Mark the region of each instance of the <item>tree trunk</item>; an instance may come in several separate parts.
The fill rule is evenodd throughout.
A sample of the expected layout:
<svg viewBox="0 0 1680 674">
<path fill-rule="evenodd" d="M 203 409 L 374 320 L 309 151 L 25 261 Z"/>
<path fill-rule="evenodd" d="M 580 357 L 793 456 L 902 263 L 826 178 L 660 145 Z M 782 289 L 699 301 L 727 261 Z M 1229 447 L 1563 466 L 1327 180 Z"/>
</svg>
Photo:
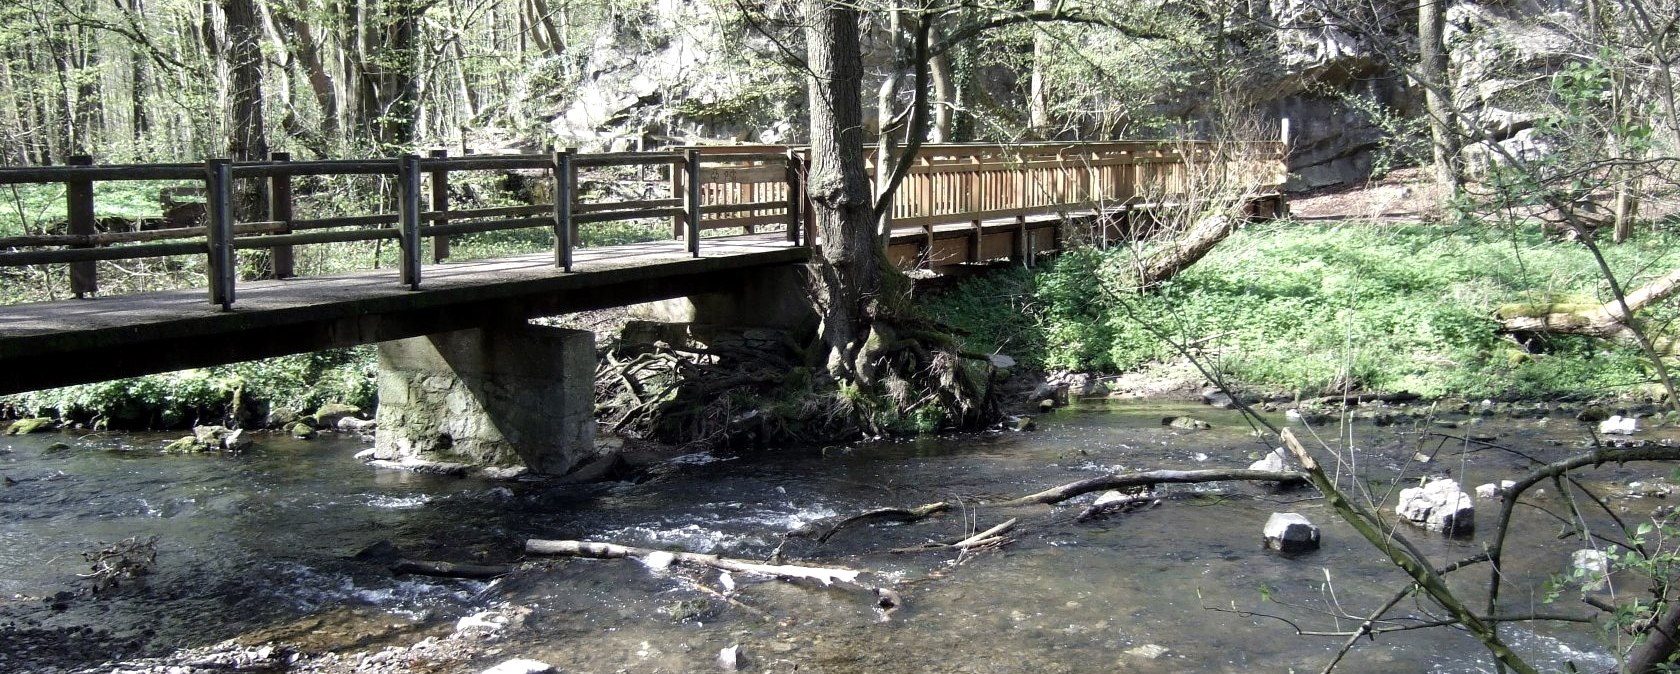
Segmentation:
<svg viewBox="0 0 1680 674">
<path fill-rule="evenodd" d="M 1139 273 L 1139 289 L 1152 289 L 1198 261 L 1214 247 L 1234 232 L 1240 219 L 1222 214 L 1204 218 L 1170 246 L 1144 260 Z"/>
<path fill-rule="evenodd" d="M 1050 123 L 1047 90 L 1047 75 L 1044 71 L 1049 57 L 1048 53 L 1051 46 L 1048 37 L 1035 26 L 1033 36 L 1033 57 L 1029 88 L 1029 123 L 1032 134 L 1040 138 L 1048 138 Z M 1054 5 L 1051 0 L 1033 0 L 1033 11 L 1038 12 L 1047 12 L 1053 9 Z"/>
<path fill-rule="evenodd" d="M 886 268 L 886 259 L 873 230 L 871 188 L 864 166 L 861 93 L 863 72 L 857 10 L 851 5 L 815 0 L 806 0 L 811 164 L 808 186 L 822 249 L 815 270 L 816 298 L 822 318 L 822 338 L 829 352 L 828 370 L 838 377 L 851 379 L 856 372 L 854 360 L 876 310 Z"/>
<path fill-rule="evenodd" d="M 933 58 L 930 64 L 933 86 L 933 123 L 928 142 L 937 143 L 953 142 L 954 118 L 957 90 L 950 60 L 948 54 L 942 53 Z"/>
<path fill-rule="evenodd" d="M 1455 116 L 1443 37 L 1445 25 L 1445 0 L 1419 0 L 1418 9 L 1419 61 L 1420 79 L 1425 90 L 1425 99 L 1431 136 L 1436 183 L 1455 192 L 1463 184 L 1459 162 L 1460 144 Z"/>
</svg>

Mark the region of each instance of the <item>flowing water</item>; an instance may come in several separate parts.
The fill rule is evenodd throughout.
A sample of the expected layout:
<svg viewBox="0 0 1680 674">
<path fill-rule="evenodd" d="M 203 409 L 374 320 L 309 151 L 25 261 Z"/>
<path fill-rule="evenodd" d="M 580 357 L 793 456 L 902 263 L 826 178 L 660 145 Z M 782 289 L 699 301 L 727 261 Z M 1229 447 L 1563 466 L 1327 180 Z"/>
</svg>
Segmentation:
<svg viewBox="0 0 1680 674">
<path fill-rule="evenodd" d="M 34 435 L 0 441 L 0 630 L 83 629 L 78 654 L 90 664 L 234 638 L 286 639 L 319 649 L 376 648 L 450 630 L 456 619 L 492 605 L 528 608 L 523 629 L 511 632 L 497 653 L 544 660 L 567 672 L 715 671 L 718 649 L 739 644 L 753 671 L 848 672 L 1317 672 L 1345 638 L 1296 635 L 1295 630 L 1345 632 L 1404 584 L 1404 577 L 1306 491 L 1275 492 L 1252 483 L 1177 487 L 1159 507 L 1089 522 L 1075 521 L 1088 497 L 1065 506 L 967 510 L 913 524 L 851 526 L 820 547 L 807 539 L 789 540 L 784 552 L 805 563 L 865 570 L 863 584 L 896 587 L 905 604 L 884 621 L 872 597 L 853 589 L 735 576 L 734 606 L 697 586 L 724 591 L 718 572 L 650 569 L 633 561 L 564 560 L 493 583 L 392 576 L 355 553 L 385 539 L 413 558 L 496 563 L 516 560 L 525 538 L 585 539 L 764 560 L 792 531 L 825 517 L 942 500 L 993 501 L 1121 469 L 1244 467 L 1265 450 L 1240 417 L 1217 410 L 1089 403 L 1040 417 L 1038 431 L 955 436 L 758 453 L 686 456 L 639 481 L 575 486 L 491 482 L 370 469 L 352 458 L 364 442 L 344 437 L 302 441 L 266 434 L 243 456 L 161 454 L 167 436 L 144 434 Z M 1522 474 L 1524 459 L 1438 437 L 1488 434 L 1543 461 L 1569 455 L 1584 433 L 1572 419 L 1492 420 L 1457 430 L 1428 425 L 1354 426 L 1352 465 L 1379 496 L 1395 475 L 1453 474 L 1467 487 Z M 1360 642 L 1338 672 L 1491 672 L 1478 644 L 1451 628 L 1399 632 Z M 1574 542 L 1557 540 L 1558 522 L 1531 513 L 1519 519 L 1511 538 L 1523 551 L 1506 564 L 1508 610 L 1583 614 L 1579 602 L 1540 603 L 1543 580 L 1567 568 Z M 1548 623 L 1506 627 L 1519 652 L 1552 670 L 1572 661 L 1584 671 L 1609 665 L 1608 648 L 1591 626 Z M 158 539 L 154 573 L 99 597 L 85 596 L 81 553 L 132 536 Z M 1277 511 L 1300 512 L 1323 528 L 1323 549 L 1291 557 L 1262 550 L 1259 529 Z M 1022 518 L 1010 545 L 974 554 L 888 551 L 991 526 L 1009 517 Z M 1476 554 L 1486 533 L 1455 540 L 1418 531 L 1412 536 L 1439 564 Z M 1656 472 L 1628 466 L 1589 474 L 1606 490 Z M 1162 415 L 1191 412 L 1216 426 L 1203 432 L 1162 428 Z M 1612 502 L 1639 519 L 1656 499 Z M 1460 589 L 1486 581 L 1480 566 L 1456 577 Z M 1427 617 L 1423 603 L 1406 601 L 1395 615 Z M 1330 427 L 1317 429 L 1333 447 L 1348 444 Z M 1407 462 L 1420 448 L 1435 457 L 1426 465 Z M 449 671 L 477 671 L 492 663 L 471 661 Z M 1492 521 L 1493 503 L 1481 501 L 1481 522 Z"/>
</svg>

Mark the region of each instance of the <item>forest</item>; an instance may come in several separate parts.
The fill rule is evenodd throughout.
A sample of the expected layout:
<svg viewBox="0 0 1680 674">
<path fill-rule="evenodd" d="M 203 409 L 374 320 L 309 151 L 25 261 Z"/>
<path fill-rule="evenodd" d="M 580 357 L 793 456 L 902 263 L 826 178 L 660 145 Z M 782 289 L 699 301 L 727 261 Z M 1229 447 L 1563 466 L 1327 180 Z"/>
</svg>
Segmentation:
<svg viewBox="0 0 1680 674">
<path fill-rule="evenodd" d="M 809 147 L 808 200 L 822 247 L 807 276 L 820 330 L 776 357 L 773 377 L 728 370 L 718 352 L 603 348 L 596 415 L 625 438 L 710 450 L 1031 429 L 1030 416 L 1084 398 L 1177 395 L 1236 409 L 1264 448 L 1251 470 L 1122 470 L 1026 496 L 882 506 L 835 520 L 812 549 L 859 522 L 918 523 L 954 509 L 964 515 L 964 536 L 891 551 L 971 553 L 1029 541 L 1013 517 L 982 531 L 995 509 L 1053 505 L 1101 489 L 1127 490 L 1116 509 L 1088 505 L 1076 520 L 1163 506 L 1157 486 L 1187 482 L 1311 483 L 1322 513 L 1396 573 L 1379 608 L 1329 613 L 1338 629 L 1314 635 L 1347 639 L 1323 671 L 1330 672 L 1363 637 L 1426 628 L 1462 631 L 1500 671 L 1542 671 L 1512 640 L 1533 622 L 1591 623 L 1622 671 L 1663 672 L 1680 650 L 1680 588 L 1673 582 L 1680 528 L 1671 508 L 1629 514 L 1588 471 L 1631 463 L 1669 469 L 1680 456 L 1670 439 L 1610 437 L 1680 428 L 1674 365 L 1680 283 L 1680 3 L 1675 0 L 1376 0 L 1127 0 L 861 3 L 694 0 L 23 0 L 0 7 L 0 167 L 44 166 L 86 156 L 101 164 L 382 157 L 430 153 L 620 152 L 730 143 Z M 1053 260 L 922 287 L 888 263 L 880 223 L 919 148 L 940 143 L 1142 140 L 1199 141 L 1233 156 L 1258 141 L 1283 141 L 1295 214 L 1254 223 L 1242 186 L 1210 181 L 1129 241 L 1075 240 Z M 72 429 L 258 424 L 250 404 L 291 412 L 287 427 L 333 404 L 376 406 L 372 349 L 353 349 L 7 396 L 4 415 Z M 1454 473 L 1435 459 L 1449 440 L 1515 466 L 1510 484 L 1493 483 L 1480 549 L 1438 547 L 1439 521 L 1416 533 L 1386 520 L 1387 493 Z M 1547 583 L 1546 607 L 1517 611 L 1500 597 L 1519 585 L 1502 574 L 1535 540 L 1507 540 L 1507 531 L 1537 502 L 1559 535 L 1600 554 Z M 728 572 L 851 583 L 820 551 L 790 566 L 679 551 L 672 559 L 726 572 L 719 603 L 743 612 Z M 1409 425 L 1442 445 L 1357 465 L 1355 434 L 1303 441 L 1316 423 Z M 62 193 L 12 186 L 0 192 L 0 239 L 63 233 Z M 1475 430 L 1488 417 L 1526 421 L 1582 424 L 1586 440 L 1547 454 Z M 389 183 L 348 180 L 311 185 L 310 199 L 337 215 L 394 201 Z M 515 552 L 658 560 L 668 540 L 639 547 L 533 537 Z M 65 296 L 63 266 L 0 268 L 10 304 Z M 110 262 L 114 288 L 154 290 L 191 284 L 196 268 Z M 177 184 L 101 193 L 101 208 L 137 220 L 169 216 L 163 198 Z M 463 258 L 546 250 L 546 239 L 479 233 L 455 241 Z M 390 261 L 384 248 L 325 245 L 308 265 L 317 274 Z M 501 179 L 470 184 L 472 201 L 539 205 L 546 196 Z M 892 586 L 841 586 L 867 592 L 885 621 L 905 601 Z M 666 236 L 653 226 L 603 232 L 586 245 Z M 1628 590 L 1603 597 L 1594 578 L 1616 575 Z M 1273 619 L 1289 608 L 1237 608 L 1231 614 Z M 1170 429 L 1208 431 L 1206 422 L 1169 415 Z M 625 174 L 594 181 L 589 190 L 643 180 Z M 1400 605 L 1421 606 L 1406 620 L 1385 618 Z M 1452 483 L 1447 507 L 1471 500 Z M 1046 516 L 1022 529 L 1067 526 Z M 271 273 L 255 255 L 244 274 Z"/>
</svg>

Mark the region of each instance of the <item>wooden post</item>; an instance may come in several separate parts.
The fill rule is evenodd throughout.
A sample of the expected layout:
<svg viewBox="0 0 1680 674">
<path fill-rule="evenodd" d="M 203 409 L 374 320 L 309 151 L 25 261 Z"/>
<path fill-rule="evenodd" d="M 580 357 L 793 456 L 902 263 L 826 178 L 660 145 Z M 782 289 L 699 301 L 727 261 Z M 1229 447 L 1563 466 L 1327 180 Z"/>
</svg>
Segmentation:
<svg viewBox="0 0 1680 674">
<path fill-rule="evenodd" d="M 674 163 L 667 166 L 670 172 L 670 183 L 671 187 L 670 198 L 682 200 L 686 200 L 688 192 L 685 185 L 686 165 L 684 170 L 679 170 Z M 685 231 L 686 214 L 676 214 L 671 217 L 672 238 L 680 238 L 684 236 Z"/>
<path fill-rule="evenodd" d="M 72 235 L 91 235 L 95 233 L 94 187 L 91 182 L 83 180 L 66 182 L 66 203 L 68 219 L 68 233 Z M 96 263 L 91 261 L 70 263 L 71 289 L 77 299 L 81 299 L 98 291 Z M 68 156 L 67 164 L 74 166 L 88 166 L 93 164 L 93 157 L 85 155 Z"/>
<path fill-rule="evenodd" d="M 419 230 L 421 201 L 420 197 L 421 177 L 418 155 L 408 154 L 398 158 L 398 188 L 399 192 L 398 221 L 400 232 L 400 262 L 401 282 L 409 286 L 409 290 L 418 290 L 421 281 L 422 245 Z"/>
<path fill-rule="evenodd" d="M 447 212 L 449 208 L 449 182 L 447 169 L 440 167 L 432 171 L 430 184 L 431 190 L 430 209 L 434 212 Z M 450 256 L 450 241 L 448 235 L 438 235 L 433 238 L 433 255 L 434 263 L 441 263 Z M 434 149 L 429 152 L 429 157 L 439 159 L 447 159 L 448 153 L 446 149 Z M 439 220 L 436 224 L 446 224 L 448 219 Z"/>
<path fill-rule="evenodd" d="M 210 302 L 219 305 L 225 311 L 231 310 L 235 293 L 235 254 L 232 246 L 233 228 L 231 159 L 211 159 L 206 162 L 206 205 L 209 222 L 207 237 L 207 249 L 208 255 L 207 272 Z"/>
<path fill-rule="evenodd" d="M 287 223 L 286 233 L 290 231 L 289 223 L 294 217 L 291 175 L 273 175 L 270 180 L 268 211 L 268 220 Z M 280 279 L 296 277 L 294 247 L 288 245 L 272 248 L 273 277 Z M 268 159 L 272 162 L 284 163 L 290 161 L 290 152 L 273 152 Z"/>
<path fill-rule="evenodd" d="M 699 257 L 699 248 L 701 212 L 700 184 L 701 178 L 701 155 L 698 149 L 688 149 L 685 154 L 685 166 L 687 194 L 686 232 L 688 249 L 693 257 Z"/>
<path fill-rule="evenodd" d="M 572 209 L 575 187 L 573 157 L 576 152 L 576 148 L 568 148 L 553 154 L 554 201 L 553 205 L 554 217 L 555 255 L 556 265 L 566 272 L 571 272 L 573 268 L 574 228 Z"/>
<path fill-rule="evenodd" d="M 795 247 L 801 244 L 800 230 L 802 218 L 801 209 L 803 201 L 801 193 L 801 184 L 799 166 L 799 160 L 796 150 L 788 149 L 786 153 L 786 188 L 787 228 L 786 237 Z"/>
</svg>

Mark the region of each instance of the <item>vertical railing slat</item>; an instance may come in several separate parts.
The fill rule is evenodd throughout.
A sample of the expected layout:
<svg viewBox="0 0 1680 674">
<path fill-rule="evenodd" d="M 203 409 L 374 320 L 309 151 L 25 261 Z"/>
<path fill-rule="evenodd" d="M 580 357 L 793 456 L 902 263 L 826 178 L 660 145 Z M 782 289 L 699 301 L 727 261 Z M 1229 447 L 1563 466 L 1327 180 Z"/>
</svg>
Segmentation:
<svg viewBox="0 0 1680 674">
<path fill-rule="evenodd" d="M 695 149 L 690 149 L 685 152 L 685 166 L 687 194 L 687 207 L 686 230 L 688 250 L 693 257 L 699 257 L 699 245 L 701 221 L 701 199 L 700 195 L 701 165 L 701 153 Z"/>
<path fill-rule="evenodd" d="M 573 147 L 553 153 L 553 173 L 554 189 L 553 206 L 554 214 L 555 258 L 556 266 L 567 272 L 571 272 L 573 268 L 574 229 L 572 207 L 575 196 L 574 168 L 572 159 L 576 151 Z"/>
<path fill-rule="evenodd" d="M 286 232 L 290 232 L 289 223 L 294 219 L 293 190 L 290 174 L 272 175 L 270 182 L 268 209 L 268 220 L 287 224 Z M 271 254 L 274 278 L 281 279 L 296 277 L 294 246 L 287 245 L 275 247 Z M 271 162 L 284 163 L 290 161 L 290 152 L 272 152 L 269 158 Z"/>
<path fill-rule="evenodd" d="M 449 171 L 440 165 L 431 174 L 430 186 L 431 190 L 430 201 L 430 208 L 432 212 L 445 213 L 449 210 Z M 451 255 L 449 235 L 437 235 L 432 238 L 434 263 L 442 263 Z M 429 158 L 446 159 L 449 153 L 446 149 L 429 150 Z M 448 224 L 448 219 L 446 215 L 443 219 L 435 221 L 435 224 Z"/>
<path fill-rule="evenodd" d="M 74 180 L 66 183 L 66 202 L 69 234 L 88 236 L 96 233 L 94 199 L 94 188 L 92 182 L 84 180 Z M 70 262 L 71 291 L 78 300 L 98 292 L 97 269 L 95 261 Z M 91 166 L 94 158 L 86 155 L 75 155 L 67 158 L 67 164 L 74 166 Z"/>
<path fill-rule="evenodd" d="M 398 158 L 398 192 L 399 196 L 398 211 L 401 282 L 413 290 L 419 290 L 422 273 L 422 241 L 419 233 L 421 193 L 421 173 L 418 155 L 408 154 Z"/>
<path fill-rule="evenodd" d="M 219 305 L 223 311 L 231 310 L 235 293 L 235 255 L 232 247 L 233 229 L 231 159 L 210 159 L 206 165 L 206 207 L 209 218 L 207 237 L 207 272 L 210 302 Z"/>
</svg>

